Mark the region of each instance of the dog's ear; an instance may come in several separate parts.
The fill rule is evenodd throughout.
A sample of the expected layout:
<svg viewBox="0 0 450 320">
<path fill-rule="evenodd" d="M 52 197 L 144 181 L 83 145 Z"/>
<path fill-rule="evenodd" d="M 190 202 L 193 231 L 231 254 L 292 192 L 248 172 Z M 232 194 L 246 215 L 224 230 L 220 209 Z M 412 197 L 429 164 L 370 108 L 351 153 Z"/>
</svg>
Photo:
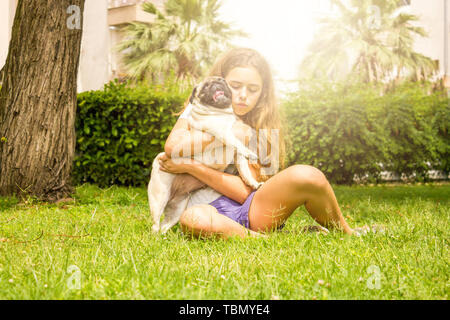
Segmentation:
<svg viewBox="0 0 450 320">
<path fill-rule="evenodd" d="M 191 103 L 192 104 L 195 98 L 196 93 L 197 91 L 197 87 L 199 86 L 194 87 L 194 88 L 189 99 L 189 103 Z"/>
</svg>

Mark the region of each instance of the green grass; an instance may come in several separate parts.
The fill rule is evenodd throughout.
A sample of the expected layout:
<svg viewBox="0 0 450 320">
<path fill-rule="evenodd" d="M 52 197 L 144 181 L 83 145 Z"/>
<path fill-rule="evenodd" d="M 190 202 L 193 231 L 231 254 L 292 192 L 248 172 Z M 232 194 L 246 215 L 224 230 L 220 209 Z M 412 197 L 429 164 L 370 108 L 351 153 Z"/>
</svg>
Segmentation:
<svg viewBox="0 0 450 320">
<path fill-rule="evenodd" d="M 26 203 L 19 204 L 15 198 L 0 198 L 0 299 L 449 299 L 449 247 L 450 184 L 439 185 L 334 187 L 341 207 L 351 226 L 377 223 L 386 225 L 388 229 L 384 234 L 372 234 L 357 238 L 335 233 L 327 235 L 295 233 L 303 226 L 314 223 L 303 208 L 296 211 L 287 222 L 285 229 L 294 233 L 273 233 L 266 239 L 193 240 L 183 236 L 177 226 L 164 236 L 152 234 L 145 188 L 123 188 L 113 187 L 103 190 L 91 185 L 84 185 L 76 189 L 75 204 L 40 204 L 31 199 Z M 78 276 L 81 289 L 71 289 L 69 285 Z M 72 273 L 70 266 L 76 266 L 80 273 Z"/>
</svg>

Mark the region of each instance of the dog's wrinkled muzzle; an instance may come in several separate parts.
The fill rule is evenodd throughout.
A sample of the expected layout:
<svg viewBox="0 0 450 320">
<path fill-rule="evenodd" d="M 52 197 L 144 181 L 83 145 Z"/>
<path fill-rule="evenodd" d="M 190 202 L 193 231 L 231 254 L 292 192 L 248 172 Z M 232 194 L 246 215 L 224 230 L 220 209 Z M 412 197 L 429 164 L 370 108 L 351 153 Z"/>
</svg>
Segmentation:
<svg viewBox="0 0 450 320">
<path fill-rule="evenodd" d="M 224 91 L 219 90 L 215 92 L 213 96 L 214 103 L 215 102 L 216 102 L 221 98 L 223 97 L 225 93 L 224 92 Z"/>
</svg>

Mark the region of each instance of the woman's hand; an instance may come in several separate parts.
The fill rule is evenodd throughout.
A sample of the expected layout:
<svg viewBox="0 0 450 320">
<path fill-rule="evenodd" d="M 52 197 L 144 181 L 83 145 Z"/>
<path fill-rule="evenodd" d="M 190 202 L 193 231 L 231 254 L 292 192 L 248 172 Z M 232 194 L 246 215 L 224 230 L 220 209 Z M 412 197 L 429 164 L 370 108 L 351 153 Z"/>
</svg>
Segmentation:
<svg viewBox="0 0 450 320">
<path fill-rule="evenodd" d="M 163 154 L 158 158 L 160 167 L 161 170 L 165 172 L 176 174 L 185 173 L 189 173 L 190 168 L 198 162 L 192 159 L 184 158 L 177 158 L 174 160 L 170 158 L 165 154 Z"/>
</svg>

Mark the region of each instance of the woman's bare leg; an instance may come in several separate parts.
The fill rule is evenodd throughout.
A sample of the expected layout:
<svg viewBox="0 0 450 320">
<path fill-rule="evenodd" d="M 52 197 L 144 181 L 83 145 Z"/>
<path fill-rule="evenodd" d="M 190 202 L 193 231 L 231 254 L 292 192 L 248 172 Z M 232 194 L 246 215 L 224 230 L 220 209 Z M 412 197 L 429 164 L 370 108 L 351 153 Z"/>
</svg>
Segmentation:
<svg viewBox="0 0 450 320">
<path fill-rule="evenodd" d="M 255 232 L 246 228 L 238 223 L 227 217 L 218 213 L 217 209 L 210 205 L 198 205 L 191 207 L 185 211 L 183 213 L 180 218 L 180 226 L 184 233 L 198 237 L 213 237 L 228 238 L 232 236 L 238 236 L 242 238 L 250 236 L 263 236 Z"/>
<path fill-rule="evenodd" d="M 299 206 L 304 205 L 313 219 L 323 226 L 329 228 L 335 228 L 352 235 L 353 231 L 349 226 L 344 219 L 331 186 L 321 171 L 313 167 L 305 165 L 294 165 L 280 172 L 268 180 L 255 194 L 250 207 L 249 214 L 250 229 L 254 231 L 265 231 L 274 230 L 286 220 Z"/>
</svg>

